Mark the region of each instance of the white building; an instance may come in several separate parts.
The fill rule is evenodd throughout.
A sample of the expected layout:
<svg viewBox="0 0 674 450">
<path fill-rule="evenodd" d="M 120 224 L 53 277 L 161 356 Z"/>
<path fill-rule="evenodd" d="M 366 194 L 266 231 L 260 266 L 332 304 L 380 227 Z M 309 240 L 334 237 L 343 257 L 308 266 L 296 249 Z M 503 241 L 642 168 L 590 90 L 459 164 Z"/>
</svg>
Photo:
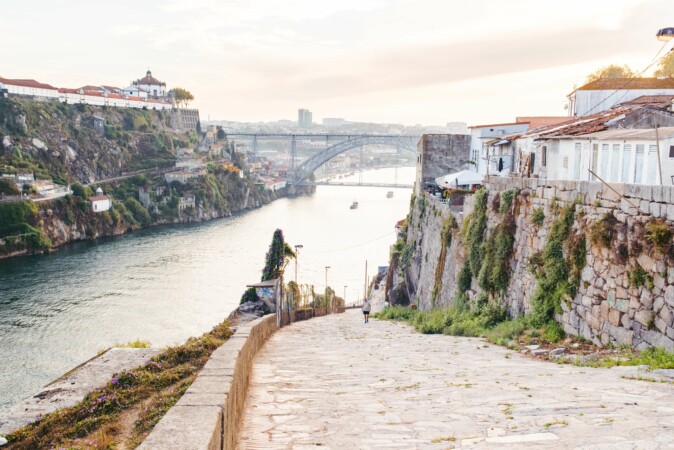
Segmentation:
<svg viewBox="0 0 674 450">
<path fill-rule="evenodd" d="M 148 92 L 143 89 L 139 87 L 132 84 L 123 90 L 123 93 L 129 96 L 137 97 L 143 99 L 147 99 L 148 97 Z"/>
<path fill-rule="evenodd" d="M 112 201 L 108 196 L 104 195 L 97 195 L 99 196 L 90 197 L 89 200 L 92 205 L 92 211 L 98 213 L 109 210 L 112 206 Z"/>
<path fill-rule="evenodd" d="M 584 116 L 607 110 L 616 105 L 627 102 L 641 96 L 674 95 L 674 78 L 604 78 L 589 83 L 576 89 L 568 95 L 568 110 L 569 116 Z"/>
<path fill-rule="evenodd" d="M 145 77 L 135 81 L 132 84 L 139 88 L 143 90 L 151 97 L 156 98 L 165 97 L 167 93 L 166 87 L 166 83 L 162 82 L 157 79 L 153 77 L 150 70 L 148 70 Z"/>
<path fill-rule="evenodd" d="M 507 123 L 480 125 L 469 127 L 471 134 L 471 139 L 470 160 L 473 161 L 475 169 L 479 174 L 496 174 L 501 167 L 501 171 L 510 171 L 512 164 L 512 157 L 501 154 L 501 146 L 497 144 L 507 135 L 520 132 L 525 132 L 528 128 L 528 123 L 518 123 Z"/>
<path fill-rule="evenodd" d="M 606 182 L 654 185 L 674 185 L 674 127 L 658 128 L 657 139 L 655 129 L 612 129 L 571 137 L 562 137 L 548 141 L 547 160 L 547 179 L 596 180 L 590 170 Z"/>
<path fill-rule="evenodd" d="M 10 79 L 0 78 L 0 83 L 2 83 L 7 90 L 9 95 L 13 95 L 28 96 L 44 98 L 51 98 L 58 99 L 59 97 L 58 89 L 50 85 L 29 79 Z"/>
</svg>

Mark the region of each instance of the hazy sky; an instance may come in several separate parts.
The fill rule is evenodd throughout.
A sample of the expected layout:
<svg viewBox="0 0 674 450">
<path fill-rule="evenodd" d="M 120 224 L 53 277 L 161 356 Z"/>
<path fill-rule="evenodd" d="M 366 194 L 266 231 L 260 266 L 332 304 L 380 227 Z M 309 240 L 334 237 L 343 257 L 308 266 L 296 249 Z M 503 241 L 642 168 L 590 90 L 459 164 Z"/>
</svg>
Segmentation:
<svg viewBox="0 0 674 450">
<path fill-rule="evenodd" d="M 564 115 L 565 96 L 595 68 L 609 63 L 628 64 L 641 71 L 663 46 L 654 36 L 658 28 L 674 26 L 674 1 L 670 0 L 155 0 L 24 0 L 0 3 L 0 76 L 11 78 L 32 78 L 61 87 L 77 87 L 87 84 L 110 84 L 124 87 L 149 69 L 170 87 L 187 87 L 195 96 L 202 118 L 248 121 L 296 119 L 298 107 L 310 108 L 316 119 L 341 116 L 349 120 L 434 125 L 460 120 L 471 124 L 508 121 L 519 115 Z"/>
</svg>

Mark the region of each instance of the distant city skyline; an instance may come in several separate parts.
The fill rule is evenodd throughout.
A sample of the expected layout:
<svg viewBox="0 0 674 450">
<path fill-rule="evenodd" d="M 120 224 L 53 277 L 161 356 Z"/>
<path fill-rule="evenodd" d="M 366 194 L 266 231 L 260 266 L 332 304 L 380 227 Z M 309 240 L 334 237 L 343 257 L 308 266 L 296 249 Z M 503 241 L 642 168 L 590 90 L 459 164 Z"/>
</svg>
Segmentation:
<svg viewBox="0 0 674 450">
<path fill-rule="evenodd" d="M 74 88 L 89 84 L 125 87 L 149 70 L 170 88 L 180 86 L 193 92 L 202 118 L 251 122 L 296 118 L 299 107 L 312 111 L 317 124 L 324 118 L 344 117 L 348 121 L 432 125 L 458 121 L 474 124 L 512 121 L 516 116 L 565 115 L 566 95 L 592 71 L 607 64 L 627 64 L 638 71 L 647 66 L 663 45 L 654 38 L 657 29 L 674 25 L 674 5 L 668 0 L 614 0 L 543 2 L 530 0 L 461 2 L 433 0 L 287 0 L 281 6 L 272 0 L 154 0 L 139 2 L 120 0 L 112 8 L 103 2 L 28 0 L 4 5 L 0 17 L 0 41 L 4 42 L 0 77 L 33 79 L 61 87 Z"/>
</svg>

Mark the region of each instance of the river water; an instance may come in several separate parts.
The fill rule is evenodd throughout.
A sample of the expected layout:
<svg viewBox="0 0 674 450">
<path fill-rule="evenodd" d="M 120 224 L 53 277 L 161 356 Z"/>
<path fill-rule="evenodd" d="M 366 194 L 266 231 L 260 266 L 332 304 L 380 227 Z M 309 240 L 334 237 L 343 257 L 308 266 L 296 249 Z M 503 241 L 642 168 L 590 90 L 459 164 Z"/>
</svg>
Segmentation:
<svg viewBox="0 0 674 450">
<path fill-rule="evenodd" d="M 8 406 L 36 392 L 46 384 L 78 364 L 94 356 L 100 349 L 137 339 L 148 340 L 156 347 L 179 343 L 191 336 L 199 335 L 224 319 L 237 305 L 246 284 L 258 282 L 272 235 L 276 228 L 282 228 L 289 245 L 303 244 L 298 261 L 298 281 L 315 285 L 318 293 L 325 289 L 325 266 L 329 266 L 328 283 L 341 296 L 346 285 L 346 303 L 355 302 L 363 293 L 366 259 L 371 277 L 377 266 L 388 264 L 389 246 L 395 241 L 394 224 L 408 213 L 411 189 L 394 189 L 394 198 L 386 198 L 387 189 L 356 187 L 321 187 L 311 196 L 278 200 L 262 208 L 233 217 L 197 224 L 157 227 L 122 236 L 66 245 L 53 254 L 0 260 L 0 408 Z M 363 173 L 363 181 L 393 182 L 393 168 Z M 411 184 L 414 179 L 414 168 L 400 168 L 397 175 L 400 182 Z M 286 272 L 286 280 L 294 278 L 294 265 L 292 261 Z M 359 202 L 359 209 L 348 208 L 355 199 Z"/>
</svg>

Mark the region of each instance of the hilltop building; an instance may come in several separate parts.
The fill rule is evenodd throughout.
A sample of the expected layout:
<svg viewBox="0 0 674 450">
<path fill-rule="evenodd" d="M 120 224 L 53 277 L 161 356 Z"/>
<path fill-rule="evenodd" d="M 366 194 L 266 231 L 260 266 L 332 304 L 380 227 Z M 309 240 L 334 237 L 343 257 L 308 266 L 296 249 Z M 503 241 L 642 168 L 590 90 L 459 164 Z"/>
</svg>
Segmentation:
<svg viewBox="0 0 674 450">
<path fill-rule="evenodd" d="M 145 92 L 151 97 L 156 99 L 165 97 L 167 96 L 166 83 L 160 81 L 152 76 L 151 70 L 146 71 L 146 76 L 133 82 L 132 81 L 132 85 Z"/>
</svg>

